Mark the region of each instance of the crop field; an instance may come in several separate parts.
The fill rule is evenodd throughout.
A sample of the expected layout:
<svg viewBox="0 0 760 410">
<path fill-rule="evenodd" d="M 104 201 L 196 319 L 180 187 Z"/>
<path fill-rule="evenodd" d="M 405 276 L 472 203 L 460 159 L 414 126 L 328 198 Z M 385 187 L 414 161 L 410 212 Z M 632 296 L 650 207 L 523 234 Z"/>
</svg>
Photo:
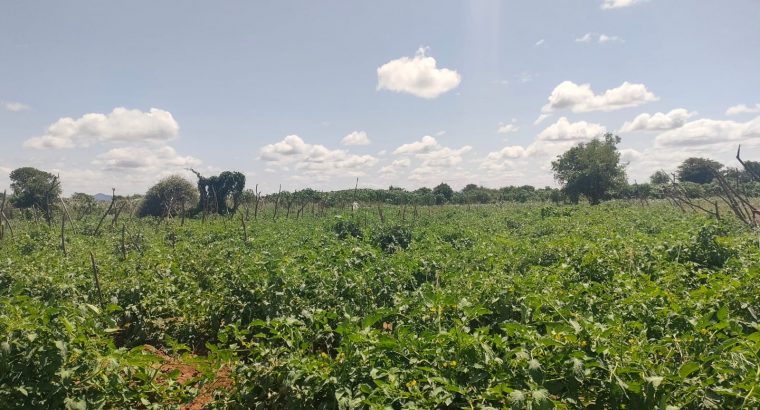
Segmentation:
<svg viewBox="0 0 760 410">
<path fill-rule="evenodd" d="M 52 224 L 17 219 L 0 244 L 0 408 L 137 409 L 266 408 L 401 408 L 628 409 L 753 408 L 760 407 L 760 255 L 757 233 L 729 219 L 719 221 L 654 201 L 649 206 L 619 201 L 595 206 L 549 206 L 542 204 L 425 207 L 414 213 L 387 206 L 382 218 L 374 208 L 274 218 L 215 217 L 180 220 L 126 218 L 93 234 L 98 216 L 65 227 L 62 247 L 60 218 Z"/>
</svg>

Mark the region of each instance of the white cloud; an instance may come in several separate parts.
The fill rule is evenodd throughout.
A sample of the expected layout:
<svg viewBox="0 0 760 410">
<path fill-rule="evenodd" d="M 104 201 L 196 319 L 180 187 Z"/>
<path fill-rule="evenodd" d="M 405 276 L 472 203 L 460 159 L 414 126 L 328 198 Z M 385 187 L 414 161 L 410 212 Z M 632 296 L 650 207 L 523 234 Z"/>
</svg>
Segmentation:
<svg viewBox="0 0 760 410">
<path fill-rule="evenodd" d="M 112 149 L 102 154 L 98 155 L 96 159 L 92 161 L 93 164 L 102 166 L 104 170 L 147 173 L 152 174 L 163 171 L 174 171 L 196 166 L 201 164 L 200 160 L 191 156 L 182 156 L 177 153 L 175 149 L 169 146 L 156 147 L 140 147 L 131 146 Z"/>
<path fill-rule="evenodd" d="M 633 121 L 625 122 L 621 128 L 620 132 L 647 131 L 663 131 L 682 127 L 687 121 L 691 117 L 696 114 L 683 108 L 678 108 L 666 113 L 656 113 L 651 115 L 647 113 L 639 114 Z"/>
<path fill-rule="evenodd" d="M 571 81 L 564 81 L 555 87 L 548 99 L 548 103 L 542 107 L 541 115 L 537 121 L 538 123 L 552 113 L 564 109 L 568 109 L 576 113 L 599 111 L 611 111 L 637 106 L 660 99 L 649 91 L 644 84 L 633 84 L 626 81 L 618 87 L 606 90 L 603 94 L 596 95 L 589 84 L 577 84 Z"/>
<path fill-rule="evenodd" d="M 760 117 L 757 117 L 747 122 L 740 122 L 725 120 L 699 119 L 688 123 L 679 128 L 664 132 L 655 138 L 655 147 L 675 147 L 679 148 L 696 147 L 700 147 L 724 143 L 735 143 L 739 142 L 746 143 L 757 143 L 756 139 L 760 139 Z"/>
<path fill-rule="evenodd" d="M 421 140 L 399 146 L 393 153 L 397 155 L 412 154 L 422 153 L 429 152 L 440 147 L 437 141 L 434 137 L 429 136 L 425 135 L 427 136 L 423 136 Z"/>
<path fill-rule="evenodd" d="M 4 102 L 0 103 L 5 110 L 12 112 L 18 112 L 28 110 L 31 108 L 29 105 L 23 103 L 17 102 Z"/>
<path fill-rule="evenodd" d="M 545 39 L 541 39 L 535 43 L 535 46 L 538 47 L 545 45 Z"/>
<path fill-rule="evenodd" d="M 622 38 L 615 36 L 609 35 L 602 33 L 601 34 L 597 33 L 588 32 L 582 36 L 575 39 L 575 42 L 584 43 L 590 43 L 595 41 L 600 44 L 623 42 Z"/>
<path fill-rule="evenodd" d="M 726 115 L 736 115 L 750 113 L 760 113 L 760 102 L 753 107 L 742 104 L 736 105 L 731 107 L 726 110 Z"/>
<path fill-rule="evenodd" d="M 501 123 L 500 125 L 499 123 L 499 127 L 496 131 L 501 134 L 506 134 L 513 133 L 519 131 L 519 127 L 517 126 L 513 123 L 505 124 Z"/>
<path fill-rule="evenodd" d="M 49 126 L 45 135 L 28 139 L 24 144 L 25 147 L 41 149 L 46 148 L 72 148 L 80 146 L 87 146 L 100 142 L 157 142 L 170 140 L 178 135 L 179 127 L 170 112 L 159 109 L 151 108 L 149 112 L 118 107 L 108 114 L 94 113 L 86 114 L 77 119 L 68 117 L 62 118 Z"/>
<path fill-rule="evenodd" d="M 382 174 L 396 174 L 402 170 L 408 168 L 411 164 L 411 160 L 407 157 L 392 161 L 392 163 L 381 168 L 379 172 Z"/>
<path fill-rule="evenodd" d="M 600 44 L 612 43 L 623 42 L 623 41 L 620 37 L 616 36 L 611 36 L 604 34 L 600 34 L 598 40 Z"/>
<path fill-rule="evenodd" d="M 422 166 L 434 168 L 447 168 L 461 163 L 463 160 L 462 156 L 472 150 L 472 146 L 464 146 L 458 149 L 455 149 L 447 147 L 442 147 L 436 150 L 424 153 L 417 154 L 417 157 L 423 160 Z"/>
<path fill-rule="evenodd" d="M 409 173 L 408 179 L 412 181 L 432 183 L 437 180 L 439 182 L 442 175 L 450 173 L 455 167 L 464 161 L 464 155 L 472 151 L 472 147 L 468 145 L 463 146 L 459 148 L 454 148 L 443 146 L 433 137 L 429 136 L 423 136 L 420 140 L 399 146 L 393 153 L 404 157 L 389 166 L 383 168 L 385 173 L 397 172 L 404 168 L 408 167 L 411 162 L 404 161 L 404 159 L 409 160 L 408 156 L 412 156 L 420 161 L 419 165 Z"/>
<path fill-rule="evenodd" d="M 581 121 L 572 123 L 565 117 L 560 117 L 557 122 L 549 126 L 536 136 L 539 141 L 571 141 L 575 142 L 593 139 L 595 137 L 603 135 L 606 131 L 606 128 L 600 124 Z"/>
<path fill-rule="evenodd" d="M 305 143 L 298 135 L 289 135 L 279 142 L 262 147 L 260 151 L 260 159 L 266 161 L 269 169 L 275 167 L 288 172 L 292 168 L 298 172 L 302 172 L 311 177 L 320 180 L 324 180 L 333 175 L 350 175 L 357 176 L 366 174 L 366 169 L 375 165 L 378 159 L 369 155 L 354 155 L 345 150 L 339 149 L 332 150 L 322 145 Z"/>
<path fill-rule="evenodd" d="M 371 142 L 366 132 L 362 131 L 354 131 L 344 137 L 341 141 L 342 144 L 347 146 L 358 145 L 367 145 L 371 143 Z"/>
<path fill-rule="evenodd" d="M 601 8 L 606 10 L 608 9 L 612 9 L 629 7 L 647 0 L 603 0 Z"/>
<path fill-rule="evenodd" d="M 505 147 L 497 151 L 488 153 L 480 164 L 480 168 L 492 172 L 501 172 L 505 170 L 515 170 L 519 168 L 524 169 L 534 167 L 536 163 L 535 157 L 554 156 L 568 149 L 579 142 L 584 142 L 603 135 L 608 130 L 600 124 L 583 121 L 571 122 L 566 117 L 561 117 L 557 122 L 547 127 L 539 133 L 533 143 L 526 147 L 515 145 Z"/>
<path fill-rule="evenodd" d="M 433 57 L 427 56 L 425 48 L 419 48 L 413 58 L 405 57 L 390 61 L 377 69 L 378 82 L 376 90 L 387 90 L 408 93 L 420 97 L 430 99 L 434 98 L 457 87 L 461 81 L 461 75 L 454 70 L 443 68 L 437 68 L 437 62 Z"/>
</svg>

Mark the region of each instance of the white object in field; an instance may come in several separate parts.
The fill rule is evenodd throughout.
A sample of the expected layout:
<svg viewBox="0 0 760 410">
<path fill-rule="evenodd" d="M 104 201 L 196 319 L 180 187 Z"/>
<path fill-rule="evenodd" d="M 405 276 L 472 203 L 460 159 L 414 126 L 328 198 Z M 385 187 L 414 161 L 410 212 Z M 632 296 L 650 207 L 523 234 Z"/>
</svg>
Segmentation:
<svg viewBox="0 0 760 410">
<path fill-rule="evenodd" d="M 357 202 L 353 202 L 352 205 L 352 211 L 356 211 L 359 207 L 359 204 Z"/>
</svg>

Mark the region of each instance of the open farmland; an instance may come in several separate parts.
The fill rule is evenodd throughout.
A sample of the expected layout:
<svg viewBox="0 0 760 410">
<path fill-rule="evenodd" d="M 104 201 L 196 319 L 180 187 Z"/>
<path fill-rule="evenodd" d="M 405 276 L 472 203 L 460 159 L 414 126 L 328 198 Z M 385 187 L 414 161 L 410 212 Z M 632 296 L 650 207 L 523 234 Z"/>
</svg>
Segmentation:
<svg viewBox="0 0 760 410">
<path fill-rule="evenodd" d="M 543 204 L 423 207 L 415 214 L 386 206 L 382 222 L 375 208 L 273 219 L 269 213 L 247 219 L 244 232 L 239 217 L 175 220 L 122 218 L 123 223 L 93 235 L 98 216 L 65 227 L 66 257 L 61 246 L 60 218 L 51 228 L 41 222 L 15 220 L 0 245 L 0 407 L 5 408 L 439 408 L 752 408 L 760 406 L 759 375 L 760 254 L 757 235 L 739 224 L 684 212 L 664 203 L 640 204 L 614 202 L 596 206 L 547 206 Z"/>
</svg>

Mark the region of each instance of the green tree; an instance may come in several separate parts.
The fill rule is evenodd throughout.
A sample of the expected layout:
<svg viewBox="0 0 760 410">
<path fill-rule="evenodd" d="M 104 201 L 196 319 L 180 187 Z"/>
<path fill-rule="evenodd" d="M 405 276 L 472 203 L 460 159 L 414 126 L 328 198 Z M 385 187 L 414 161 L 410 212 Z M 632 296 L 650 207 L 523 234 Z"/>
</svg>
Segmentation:
<svg viewBox="0 0 760 410">
<path fill-rule="evenodd" d="M 208 177 L 204 177 L 195 170 L 190 169 L 198 177 L 197 187 L 199 194 L 199 209 L 219 213 L 234 213 L 240 204 L 246 180 L 245 175 L 236 171 L 227 171 L 223 172 L 217 176 Z M 228 206 L 228 200 L 232 202 L 232 206 Z"/>
<path fill-rule="evenodd" d="M 585 196 L 592 205 L 598 204 L 609 196 L 610 192 L 626 184 L 624 167 L 620 162 L 620 154 L 617 149 L 617 145 L 620 141 L 620 137 L 610 134 L 606 134 L 603 140 L 596 138 L 587 143 L 581 143 L 571 148 L 552 162 L 552 168 L 556 180 L 560 182 L 563 186 L 562 190 L 572 203 L 577 203 L 581 195 Z"/>
<path fill-rule="evenodd" d="M 437 186 L 433 188 L 432 193 L 435 198 L 436 204 L 442 204 L 448 202 L 450 202 L 454 194 L 453 190 L 447 183 L 442 183 Z"/>
<path fill-rule="evenodd" d="M 31 167 L 24 167 L 13 170 L 10 174 L 11 186 L 13 193 L 11 200 L 12 204 L 17 207 L 22 209 L 35 207 L 40 209 L 43 213 L 46 220 L 50 225 L 51 219 L 51 211 L 61 192 L 60 182 L 57 176 L 47 172 Z"/>
<path fill-rule="evenodd" d="M 677 170 L 677 174 L 679 182 L 691 182 L 701 184 L 710 183 L 714 178 L 714 171 L 719 171 L 724 165 L 716 161 L 704 158 L 691 157 L 683 161 Z"/>
<path fill-rule="evenodd" d="M 138 215 L 142 217 L 149 216 L 159 216 L 176 215 L 184 208 L 192 207 L 190 204 L 196 203 L 198 199 L 198 193 L 195 187 L 189 181 L 178 175 L 172 175 L 160 181 L 148 190 L 139 207 Z"/>
<path fill-rule="evenodd" d="M 661 185 L 666 184 L 670 182 L 670 178 L 668 174 L 664 171 L 662 170 L 658 170 L 650 176 L 650 183 L 654 185 Z"/>
</svg>

